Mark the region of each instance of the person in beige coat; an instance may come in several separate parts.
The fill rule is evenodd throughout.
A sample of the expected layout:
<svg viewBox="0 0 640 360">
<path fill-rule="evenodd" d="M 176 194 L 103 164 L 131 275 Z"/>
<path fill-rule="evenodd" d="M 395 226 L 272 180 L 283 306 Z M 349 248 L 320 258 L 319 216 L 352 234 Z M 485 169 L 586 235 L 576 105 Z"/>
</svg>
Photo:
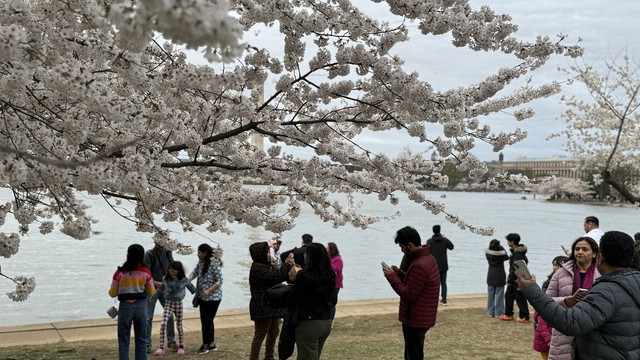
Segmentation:
<svg viewBox="0 0 640 360">
<path fill-rule="evenodd" d="M 596 256 L 598 252 L 598 244 L 592 238 L 586 237 L 579 237 L 572 245 L 569 260 L 562 265 L 554 274 L 547 289 L 546 293 L 562 306 L 569 308 L 581 300 L 585 293 L 575 293 L 579 289 L 590 289 L 595 281 L 600 275 L 595 265 Z M 565 335 L 553 328 L 550 346 L 549 357 L 550 360 L 571 360 L 571 344 L 573 337 Z"/>
</svg>

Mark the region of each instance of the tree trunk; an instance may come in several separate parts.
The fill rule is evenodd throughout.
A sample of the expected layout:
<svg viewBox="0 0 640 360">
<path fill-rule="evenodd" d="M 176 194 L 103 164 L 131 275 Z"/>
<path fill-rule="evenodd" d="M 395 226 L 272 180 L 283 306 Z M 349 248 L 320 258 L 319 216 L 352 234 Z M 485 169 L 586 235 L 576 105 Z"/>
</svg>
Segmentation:
<svg viewBox="0 0 640 360">
<path fill-rule="evenodd" d="M 633 204 L 640 202 L 640 197 L 637 196 L 631 193 L 629 189 L 623 184 L 616 181 L 608 170 L 604 170 L 601 174 L 605 183 L 610 185 L 620 193 L 622 197 L 623 197 Z"/>
</svg>

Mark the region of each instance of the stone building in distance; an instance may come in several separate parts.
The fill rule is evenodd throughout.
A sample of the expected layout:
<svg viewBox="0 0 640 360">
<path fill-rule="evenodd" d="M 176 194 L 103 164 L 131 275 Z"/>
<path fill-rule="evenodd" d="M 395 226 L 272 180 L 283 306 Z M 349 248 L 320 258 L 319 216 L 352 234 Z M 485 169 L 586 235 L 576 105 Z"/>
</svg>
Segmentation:
<svg viewBox="0 0 640 360">
<path fill-rule="evenodd" d="M 551 176 L 578 179 L 586 179 L 587 175 L 585 172 L 577 169 L 577 161 L 563 157 L 556 157 L 548 159 L 537 159 L 519 158 L 515 160 L 508 161 L 504 161 L 504 155 L 500 152 L 499 161 L 486 162 L 490 176 L 506 172 L 512 174 L 522 174 L 532 178 Z"/>
</svg>

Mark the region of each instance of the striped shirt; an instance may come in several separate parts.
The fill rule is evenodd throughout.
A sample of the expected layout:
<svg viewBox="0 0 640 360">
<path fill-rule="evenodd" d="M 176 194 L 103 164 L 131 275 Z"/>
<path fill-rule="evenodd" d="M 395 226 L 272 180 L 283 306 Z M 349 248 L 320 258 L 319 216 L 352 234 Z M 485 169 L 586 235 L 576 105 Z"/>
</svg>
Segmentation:
<svg viewBox="0 0 640 360">
<path fill-rule="evenodd" d="M 145 299 L 149 296 L 153 295 L 155 291 L 154 281 L 148 268 L 140 266 L 131 272 L 122 272 L 119 268 L 114 274 L 109 294 L 112 298 L 118 296 L 118 300 L 123 301 L 130 301 L 134 300 Z"/>
</svg>

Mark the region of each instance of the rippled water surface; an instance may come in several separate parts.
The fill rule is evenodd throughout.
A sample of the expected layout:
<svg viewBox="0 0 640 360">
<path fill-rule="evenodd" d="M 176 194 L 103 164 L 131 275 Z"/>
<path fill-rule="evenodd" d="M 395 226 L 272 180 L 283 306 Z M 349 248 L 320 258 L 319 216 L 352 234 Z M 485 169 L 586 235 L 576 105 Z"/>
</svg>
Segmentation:
<svg viewBox="0 0 640 360">
<path fill-rule="evenodd" d="M 9 259 L 0 259 L 3 273 L 12 275 L 21 274 L 36 277 L 37 289 L 25 303 L 14 303 L 3 294 L 16 288 L 7 279 L 0 279 L 0 326 L 100 318 L 106 317 L 105 310 L 114 303 L 107 293 L 113 271 L 125 261 L 127 247 L 136 241 L 146 248 L 152 247 L 151 235 L 135 232 L 133 224 L 115 215 L 107 206 L 96 200 L 91 211 L 100 221 L 94 228 L 102 233 L 84 241 L 77 241 L 57 233 L 42 237 L 36 231 L 22 238 L 19 253 Z M 491 239 L 461 230 L 446 221 L 442 215 L 435 216 L 403 198 L 397 207 L 375 201 L 375 197 L 360 197 L 366 212 L 389 216 L 399 209 L 403 215 L 395 220 L 376 224 L 364 231 L 350 226 L 336 229 L 314 217 L 309 209 L 304 208 L 295 229 L 283 234 L 283 250 L 300 245 L 300 235 L 307 232 L 314 235 L 314 241 L 324 243 L 332 241 L 337 243 L 345 264 L 344 275 L 344 288 L 340 293 L 340 299 L 349 300 L 392 297 L 396 296 L 382 275 L 380 261 L 398 265 L 402 255 L 393 238 L 396 230 L 406 225 L 415 226 L 425 242 L 431 235 L 431 225 L 441 224 L 443 234 L 453 241 L 455 248 L 449 255 L 448 289 L 450 294 L 482 293 L 486 291 L 485 279 L 487 267 L 484 251 Z M 631 234 L 640 231 L 640 211 L 630 207 L 593 206 L 581 204 L 557 204 L 545 202 L 540 196 L 535 201 L 530 194 L 524 201 L 521 194 L 491 193 L 447 193 L 445 199 L 440 198 L 443 192 L 426 192 L 432 199 L 444 202 L 448 210 L 474 225 L 491 226 L 496 230 L 494 237 L 500 239 L 506 248 L 504 237 L 509 232 L 518 232 L 529 249 L 530 268 L 541 283 L 551 269 L 551 258 L 562 254 L 560 245 L 568 246 L 581 234 L 584 216 L 593 215 L 599 217 L 603 230 L 620 230 Z M 248 270 L 251 262 L 247 247 L 253 242 L 266 239 L 272 234 L 243 226 L 234 226 L 234 235 L 207 235 L 221 244 L 225 251 L 223 273 L 224 279 L 222 308 L 246 307 L 249 301 Z M 180 240 L 195 247 L 207 240 L 196 234 L 178 234 Z M 176 260 L 182 261 L 189 273 L 197 261 L 196 255 L 184 256 L 176 255 Z M 8 233 L 17 231 L 16 225 L 8 220 L 1 230 Z M 196 310 L 186 306 L 186 312 Z"/>
</svg>

